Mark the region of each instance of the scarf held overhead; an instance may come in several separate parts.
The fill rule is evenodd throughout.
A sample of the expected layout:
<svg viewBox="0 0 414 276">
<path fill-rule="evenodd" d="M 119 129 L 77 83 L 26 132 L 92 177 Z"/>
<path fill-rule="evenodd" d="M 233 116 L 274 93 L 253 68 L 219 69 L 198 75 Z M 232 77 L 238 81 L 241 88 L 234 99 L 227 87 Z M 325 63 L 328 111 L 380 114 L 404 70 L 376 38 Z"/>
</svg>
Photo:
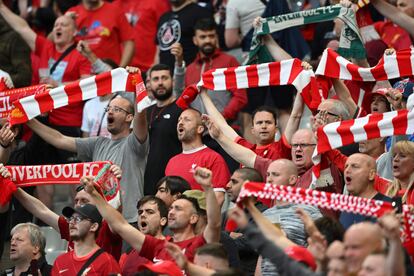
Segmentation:
<svg viewBox="0 0 414 276">
<path fill-rule="evenodd" d="M 143 83 L 140 74 L 130 74 L 123 68 L 118 68 L 107 72 L 62 86 L 49 90 L 44 93 L 37 94 L 26 97 L 13 102 L 14 109 L 11 112 L 9 120 L 11 125 L 23 123 L 43 113 L 71 104 L 80 102 L 99 96 L 121 91 L 126 91 L 131 92 L 135 91 L 137 85 Z"/>
<path fill-rule="evenodd" d="M 47 165 L 21 166 L 5 166 L 11 172 L 11 179 L 0 178 L 0 183 L 2 194 L 0 197 L 0 202 L 2 206 L 10 200 L 11 194 L 15 191 L 17 187 L 23 188 L 24 187 L 46 185 L 66 185 L 64 184 L 78 185 L 82 176 L 95 176 L 94 182 L 99 188 L 99 190 L 105 198 L 111 205 L 116 206 L 120 203 L 120 197 L 119 193 L 120 189 L 119 179 L 110 171 L 111 162 L 107 161 L 96 161 L 98 162 L 75 163 L 69 164 Z"/>
<path fill-rule="evenodd" d="M 355 13 L 351 8 L 347 8 L 340 5 L 334 5 L 332 6 L 323 7 L 275 16 L 262 19 L 259 27 L 255 29 L 252 40 L 251 47 L 247 64 L 251 64 L 255 57 L 264 46 L 261 41 L 260 36 L 283 30 L 290 27 L 332 20 L 339 17 L 345 24 L 341 32 L 339 44 L 339 53 L 344 56 L 360 59 L 365 57 L 365 51 L 355 18 Z"/>
</svg>

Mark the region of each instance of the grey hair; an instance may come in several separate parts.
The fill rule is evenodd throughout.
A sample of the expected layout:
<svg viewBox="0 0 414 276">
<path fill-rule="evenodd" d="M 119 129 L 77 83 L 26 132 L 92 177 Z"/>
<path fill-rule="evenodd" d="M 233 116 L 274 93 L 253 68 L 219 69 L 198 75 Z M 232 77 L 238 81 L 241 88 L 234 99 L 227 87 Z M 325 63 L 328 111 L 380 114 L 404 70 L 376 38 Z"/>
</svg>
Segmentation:
<svg viewBox="0 0 414 276">
<path fill-rule="evenodd" d="M 332 103 L 333 111 L 336 114 L 340 116 L 341 116 L 342 120 L 347 120 L 351 119 L 351 115 L 348 109 L 345 105 L 345 104 L 338 100 L 334 99 L 328 99 L 324 101 L 328 101 Z"/>
<path fill-rule="evenodd" d="M 25 228 L 27 229 L 31 243 L 34 247 L 35 246 L 39 247 L 40 254 L 44 256 L 46 255 L 45 251 L 46 243 L 46 239 L 39 226 L 35 224 L 31 223 L 20 223 L 13 227 L 11 231 L 11 235 L 15 235 L 13 234 L 20 229 Z"/>
</svg>

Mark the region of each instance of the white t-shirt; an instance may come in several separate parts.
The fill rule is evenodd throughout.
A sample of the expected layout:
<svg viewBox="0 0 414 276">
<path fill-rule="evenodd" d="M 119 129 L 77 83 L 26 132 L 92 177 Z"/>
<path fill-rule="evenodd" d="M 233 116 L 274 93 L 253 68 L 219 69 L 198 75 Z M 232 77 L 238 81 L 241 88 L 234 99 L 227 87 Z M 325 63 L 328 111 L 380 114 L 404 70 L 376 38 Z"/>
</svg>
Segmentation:
<svg viewBox="0 0 414 276">
<path fill-rule="evenodd" d="M 226 7 L 226 21 L 225 28 L 228 29 L 240 28 L 241 33 L 243 38 L 252 27 L 253 20 L 264 12 L 265 6 L 260 0 L 229 0 Z"/>
<path fill-rule="evenodd" d="M 89 137 L 93 137 L 97 136 L 97 134 L 100 124 L 101 126 L 100 135 L 98 136 L 106 137 L 110 138 L 111 136 L 107 129 L 107 114 L 104 115 L 104 108 L 106 108 L 109 102 L 109 99 L 102 101 L 99 96 L 86 102 L 84 106 L 83 113 L 81 131 L 89 133 Z"/>
</svg>

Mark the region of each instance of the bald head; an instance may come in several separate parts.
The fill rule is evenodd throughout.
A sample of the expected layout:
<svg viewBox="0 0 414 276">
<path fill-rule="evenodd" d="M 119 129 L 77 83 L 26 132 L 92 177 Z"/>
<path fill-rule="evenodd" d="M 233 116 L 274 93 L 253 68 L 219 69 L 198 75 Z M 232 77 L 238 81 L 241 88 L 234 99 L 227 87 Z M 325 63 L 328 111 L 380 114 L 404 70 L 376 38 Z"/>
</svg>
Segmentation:
<svg viewBox="0 0 414 276">
<path fill-rule="evenodd" d="M 344 237 L 345 253 L 345 259 L 350 273 L 357 273 L 361 268 L 363 262 L 366 257 L 373 252 L 383 250 L 383 241 L 380 227 L 374 223 L 368 222 L 364 222 L 362 223 L 354 224 L 347 230 Z"/>
<path fill-rule="evenodd" d="M 291 185 L 289 186 L 295 185 L 298 177 L 298 171 L 296 166 L 291 160 L 285 159 L 279 159 L 272 162 L 269 166 L 267 170 L 267 175 L 266 182 L 277 185 Z"/>
<path fill-rule="evenodd" d="M 363 197 L 371 196 L 375 192 L 374 188 L 374 184 L 376 173 L 376 163 L 374 159 L 368 155 L 360 153 L 357 153 L 350 156 L 345 163 L 344 178 L 347 189 L 351 195 Z"/>
</svg>

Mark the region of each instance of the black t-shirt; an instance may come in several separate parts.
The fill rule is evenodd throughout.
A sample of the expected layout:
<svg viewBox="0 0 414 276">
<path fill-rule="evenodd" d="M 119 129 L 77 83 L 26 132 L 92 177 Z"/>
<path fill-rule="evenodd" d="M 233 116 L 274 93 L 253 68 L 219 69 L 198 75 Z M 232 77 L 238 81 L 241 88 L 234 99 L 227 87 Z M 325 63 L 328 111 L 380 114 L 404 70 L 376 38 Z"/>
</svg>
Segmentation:
<svg viewBox="0 0 414 276">
<path fill-rule="evenodd" d="M 161 108 L 154 105 L 147 109 L 147 118 L 149 126 L 149 136 L 150 148 L 148 156 L 144 179 L 144 195 L 153 195 L 156 193 L 155 186 L 159 179 L 165 176 L 165 168 L 170 158 L 182 152 L 182 147 L 177 135 L 177 122 L 182 110 L 174 102 Z"/>
<path fill-rule="evenodd" d="M 194 59 L 199 49 L 192 43 L 194 33 L 193 28 L 198 19 L 212 17 L 211 11 L 194 3 L 191 3 L 182 9 L 175 12 L 171 11 L 162 15 L 158 22 L 156 42 L 158 45 L 160 50 L 159 57 L 160 63 L 168 65 L 172 70 L 174 67 L 175 58 L 170 52 L 171 46 L 176 42 L 180 42 L 183 48 L 183 52 L 185 63 L 190 64 Z"/>
<path fill-rule="evenodd" d="M 367 221 L 376 222 L 376 218 L 374 217 L 361 215 L 348 212 L 342 212 L 339 219 L 341 223 L 345 230 L 349 228 L 351 225 L 362 222 Z M 393 202 L 392 198 L 391 198 L 380 193 L 378 193 L 371 199 L 375 200 L 379 200 L 387 202 Z"/>
</svg>

